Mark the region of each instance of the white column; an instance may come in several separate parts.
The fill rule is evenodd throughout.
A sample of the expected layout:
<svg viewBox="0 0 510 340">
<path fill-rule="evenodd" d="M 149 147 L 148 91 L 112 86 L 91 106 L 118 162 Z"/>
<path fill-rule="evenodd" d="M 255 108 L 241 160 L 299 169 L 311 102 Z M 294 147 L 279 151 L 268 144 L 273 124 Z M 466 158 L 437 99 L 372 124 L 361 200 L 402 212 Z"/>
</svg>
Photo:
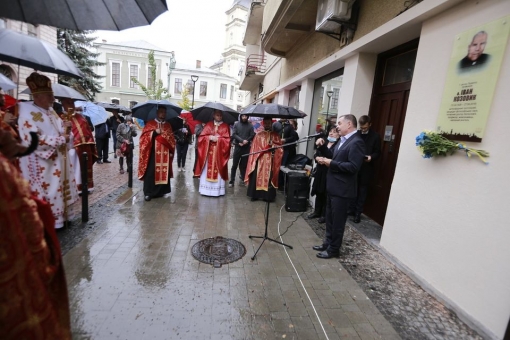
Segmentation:
<svg viewBox="0 0 510 340">
<path fill-rule="evenodd" d="M 377 54 L 360 53 L 346 60 L 344 70 L 342 86 L 340 93 L 338 115 L 352 114 L 359 118 L 362 115 L 368 115 L 370 103 L 377 59 Z"/>
</svg>

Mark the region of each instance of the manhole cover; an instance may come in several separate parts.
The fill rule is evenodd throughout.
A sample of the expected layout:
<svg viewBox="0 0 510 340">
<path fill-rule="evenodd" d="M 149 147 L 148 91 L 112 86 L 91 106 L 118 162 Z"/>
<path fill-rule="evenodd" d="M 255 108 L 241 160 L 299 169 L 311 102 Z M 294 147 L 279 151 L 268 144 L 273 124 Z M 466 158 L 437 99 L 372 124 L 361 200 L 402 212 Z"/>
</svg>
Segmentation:
<svg viewBox="0 0 510 340">
<path fill-rule="evenodd" d="M 213 265 L 214 267 L 218 268 L 225 264 L 237 261 L 245 255 L 246 250 L 243 244 L 238 241 L 231 239 L 219 236 L 202 240 L 193 245 L 191 252 L 194 258 L 201 262 Z"/>
</svg>

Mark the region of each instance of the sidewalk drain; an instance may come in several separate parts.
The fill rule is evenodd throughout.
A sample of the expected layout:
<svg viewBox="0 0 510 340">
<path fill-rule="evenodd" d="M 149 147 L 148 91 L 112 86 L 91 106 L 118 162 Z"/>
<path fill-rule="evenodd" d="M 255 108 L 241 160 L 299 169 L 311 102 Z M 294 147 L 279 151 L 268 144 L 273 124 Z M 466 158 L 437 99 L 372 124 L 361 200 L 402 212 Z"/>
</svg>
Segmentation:
<svg viewBox="0 0 510 340">
<path fill-rule="evenodd" d="M 217 236 L 218 237 L 209 238 L 202 240 L 193 245 L 191 252 L 194 258 L 200 262 L 213 265 L 215 268 L 219 268 L 224 264 L 232 263 L 242 258 L 246 254 L 246 250 L 243 244 L 236 240 Z"/>
</svg>

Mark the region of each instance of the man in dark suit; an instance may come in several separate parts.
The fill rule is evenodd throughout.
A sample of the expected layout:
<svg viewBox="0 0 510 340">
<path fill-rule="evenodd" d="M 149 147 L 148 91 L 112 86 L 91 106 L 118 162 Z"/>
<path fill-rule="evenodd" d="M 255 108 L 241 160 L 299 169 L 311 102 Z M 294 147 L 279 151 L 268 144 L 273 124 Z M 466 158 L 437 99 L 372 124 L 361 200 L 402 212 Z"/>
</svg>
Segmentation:
<svg viewBox="0 0 510 340">
<path fill-rule="evenodd" d="M 337 125 L 337 130 L 342 138 L 333 152 L 332 159 L 321 157 L 316 158 L 317 163 L 328 166 L 327 181 L 326 227 L 326 234 L 322 245 L 313 247 L 314 250 L 319 251 L 317 257 L 326 259 L 334 257 L 338 257 L 343 238 L 348 209 L 351 202 L 357 195 L 357 174 L 362 164 L 365 153 L 365 146 L 363 140 L 357 133 L 357 121 L 355 116 L 349 114 L 339 117 Z"/>
<path fill-rule="evenodd" d="M 371 125 L 371 120 L 369 116 L 364 115 L 359 118 L 359 125 L 360 129 L 356 132 L 363 140 L 365 143 L 365 156 L 361 168 L 358 173 L 358 193 L 356 198 L 352 202 L 349 210 L 354 214 L 354 222 L 359 223 L 361 219 L 361 215 L 366 198 L 367 197 L 368 187 L 374 174 L 374 165 L 376 160 L 380 157 L 381 151 L 381 141 L 378 133 L 370 129 Z"/>
</svg>

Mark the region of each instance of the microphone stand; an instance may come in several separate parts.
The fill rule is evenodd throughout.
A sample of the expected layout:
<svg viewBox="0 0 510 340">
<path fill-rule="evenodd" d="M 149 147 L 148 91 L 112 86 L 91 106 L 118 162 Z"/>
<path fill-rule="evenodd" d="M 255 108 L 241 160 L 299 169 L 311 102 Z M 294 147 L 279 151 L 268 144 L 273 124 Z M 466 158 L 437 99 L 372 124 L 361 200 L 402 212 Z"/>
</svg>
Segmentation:
<svg viewBox="0 0 510 340">
<path fill-rule="evenodd" d="M 266 202 L 265 215 L 265 231 L 263 236 L 257 236 L 249 235 L 249 239 L 260 238 L 262 239 L 262 243 L 261 243 L 251 259 L 254 260 L 257 254 L 266 240 L 285 246 L 293 250 L 292 246 L 268 237 L 268 220 L 270 203 L 268 199 Z M 287 143 L 282 145 L 276 146 L 263 150 L 246 154 L 241 157 L 243 157 L 251 155 L 256 154 L 267 152 L 271 152 L 271 168 L 273 165 L 274 155 L 276 149 L 282 148 L 285 146 L 292 145 L 307 141 L 311 138 L 316 137 L 312 135 L 313 136 L 307 136 L 295 142 Z M 271 185 L 272 171 L 270 171 L 271 176 L 269 177 L 269 181 L 268 185 Z"/>
</svg>

